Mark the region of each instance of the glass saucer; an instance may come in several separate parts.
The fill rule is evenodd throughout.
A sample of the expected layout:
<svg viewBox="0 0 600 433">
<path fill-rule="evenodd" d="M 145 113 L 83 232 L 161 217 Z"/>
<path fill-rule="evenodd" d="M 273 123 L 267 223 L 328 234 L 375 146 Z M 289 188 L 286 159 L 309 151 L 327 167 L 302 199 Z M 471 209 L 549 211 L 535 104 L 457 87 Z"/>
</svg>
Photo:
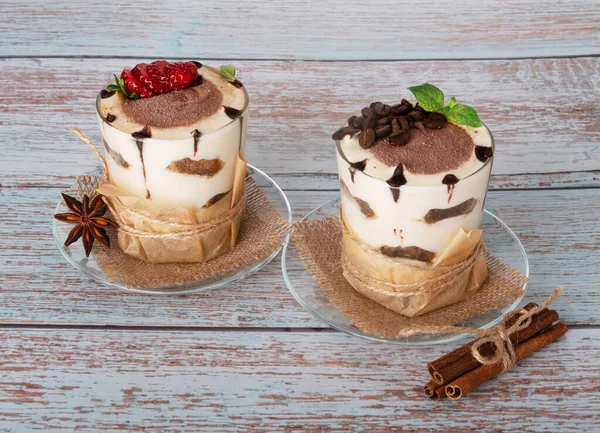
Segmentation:
<svg viewBox="0 0 600 433">
<path fill-rule="evenodd" d="M 333 305 L 323 293 L 311 275 L 307 272 L 294 244 L 288 240 L 283 249 L 281 261 L 282 269 L 285 281 L 288 288 L 297 301 L 307 310 L 318 319 L 343 332 L 369 340 L 407 346 L 428 345 L 447 343 L 470 337 L 468 334 L 422 334 L 394 339 L 385 339 L 373 334 L 365 334 L 354 325 L 339 311 Z M 487 248 L 504 263 L 509 265 L 528 276 L 530 271 L 526 253 L 520 241 L 511 229 L 491 211 L 486 209 L 484 213 L 481 227 L 484 231 L 483 239 Z M 517 306 L 521 300 L 523 296 L 502 307 L 460 323 L 458 326 L 483 329 L 491 327 L 498 323 L 504 314 Z M 302 220 L 315 220 L 339 213 L 340 198 L 327 203 L 315 209 L 305 216 Z M 527 287 L 524 283 L 523 290 Z"/>
<path fill-rule="evenodd" d="M 157 295 L 179 295 L 203 292 L 223 287 L 250 276 L 264 267 L 279 253 L 280 249 L 261 259 L 230 272 L 218 275 L 213 277 L 179 285 L 154 288 L 142 288 L 128 287 L 121 282 L 111 282 L 106 279 L 104 273 L 95 259 L 93 251 L 88 259 L 80 241 L 65 248 L 64 242 L 73 226 L 53 219 L 53 230 L 55 243 L 62 254 L 72 265 L 90 278 L 124 290 Z M 286 196 L 281 189 L 270 177 L 260 170 L 248 164 L 247 168 L 249 173 L 260 188 L 283 217 L 291 224 L 292 218 L 291 208 Z M 56 213 L 69 212 L 62 199 L 60 199 L 56 209 Z M 100 175 L 100 169 L 89 174 Z M 287 243 L 289 239 L 289 234 L 282 239 Z M 77 189 L 77 185 L 73 185 L 72 189 Z"/>
</svg>

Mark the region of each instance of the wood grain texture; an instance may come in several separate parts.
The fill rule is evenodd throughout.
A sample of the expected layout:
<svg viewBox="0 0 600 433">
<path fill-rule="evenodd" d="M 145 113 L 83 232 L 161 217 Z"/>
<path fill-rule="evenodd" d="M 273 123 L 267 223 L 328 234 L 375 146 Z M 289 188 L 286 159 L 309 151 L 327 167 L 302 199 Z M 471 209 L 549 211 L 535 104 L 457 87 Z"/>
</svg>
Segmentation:
<svg viewBox="0 0 600 433">
<path fill-rule="evenodd" d="M 51 230 L 51 215 L 60 196 L 57 188 L 5 188 L 0 191 L 0 299 L 0 323 L 145 326 L 222 327 L 325 327 L 302 309 L 288 292 L 282 277 L 278 258 L 257 274 L 226 289 L 184 297 L 155 297 L 121 292 L 87 280 L 66 262 L 54 245 Z M 532 276 L 527 299 L 534 300 L 545 299 L 556 285 L 564 285 L 566 291 L 556 302 L 556 308 L 569 324 L 600 324 L 600 275 L 597 270 L 600 259 L 600 189 L 579 190 L 493 191 L 488 194 L 487 206 L 496 209 L 499 215 L 520 237 L 529 256 Z M 288 194 L 296 220 L 312 209 L 338 196 L 335 191 L 293 191 Z"/>
<path fill-rule="evenodd" d="M 82 1 L 43 2 L 28 0 L 0 3 L 4 24 L 0 55 L 43 56 L 52 55 L 101 56 L 216 57 L 266 59 L 403 59 L 492 58 L 600 54 L 600 4 L 595 1 L 512 0 L 494 1 L 467 0 L 453 3 L 450 8 L 437 0 L 422 0 L 417 5 L 409 1 L 380 0 L 367 5 L 363 2 L 338 0 L 309 2 L 253 0 L 226 4 L 217 0 L 191 4 L 183 0 L 137 2 L 133 8 L 126 2 L 97 3 L 90 0 Z"/>
<path fill-rule="evenodd" d="M 336 173 L 332 133 L 352 111 L 374 100 L 396 100 L 408 93 L 406 86 L 427 80 L 436 83 L 448 93 L 478 108 L 481 116 L 495 134 L 497 145 L 497 155 L 492 171 L 496 175 L 585 172 L 583 185 L 596 184 L 600 167 L 600 108 L 597 103 L 600 92 L 600 58 L 495 61 L 401 62 L 236 62 L 240 77 L 246 84 L 251 96 L 251 105 L 247 159 L 264 171 L 281 176 L 304 176 L 307 180 L 299 188 L 315 188 L 322 176 Z M 120 59 L 5 59 L 0 61 L 0 129 L 3 165 L 0 175 L 0 185 L 55 185 L 69 177 L 98 165 L 91 151 L 68 130 L 76 125 L 98 143 L 100 139 L 94 108 L 96 92 L 115 72 L 137 61 Z M 552 185 L 553 177 L 546 177 L 540 181 L 534 178 L 525 183 Z M 582 176 L 564 175 L 569 183 Z"/>
<path fill-rule="evenodd" d="M 141 431 L 152 433 L 245 431 L 250 432 L 382 432 L 387 431 L 440 432 L 475 431 L 486 433 L 505 431 L 559 432 L 563 433 L 593 431 L 599 422 L 600 389 L 600 336 L 596 330 L 572 329 L 557 342 L 524 360 L 511 372 L 483 385 L 462 401 L 431 402 L 423 396 L 422 386 L 427 381 L 426 362 L 443 354 L 449 347 L 401 348 L 364 342 L 334 332 L 316 333 L 212 332 L 65 330 L 14 330 L 0 330 L 3 349 L 0 353 L 0 432 L 44 431 L 48 433 Z"/>
</svg>

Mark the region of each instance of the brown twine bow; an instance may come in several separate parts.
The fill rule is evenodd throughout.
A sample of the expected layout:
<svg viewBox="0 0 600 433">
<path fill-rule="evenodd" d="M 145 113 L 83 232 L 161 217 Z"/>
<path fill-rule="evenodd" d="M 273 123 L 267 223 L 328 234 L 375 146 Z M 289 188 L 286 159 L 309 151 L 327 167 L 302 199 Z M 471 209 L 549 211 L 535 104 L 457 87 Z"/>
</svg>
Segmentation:
<svg viewBox="0 0 600 433">
<path fill-rule="evenodd" d="M 510 370 L 517 362 L 515 347 L 510 338 L 514 334 L 522 330 L 530 325 L 534 315 L 539 313 L 546 308 L 562 293 L 562 287 L 557 287 L 547 300 L 537 307 L 530 310 L 522 308 L 518 310 L 513 310 L 505 315 L 499 324 L 489 330 L 473 343 L 471 350 L 473 357 L 479 362 L 484 365 L 502 363 L 503 368 L 503 372 Z M 482 354 L 482 347 L 487 344 L 492 344 L 495 349 L 490 356 L 487 357 Z M 507 328 L 507 321 L 516 314 L 518 317 L 514 324 Z"/>
</svg>

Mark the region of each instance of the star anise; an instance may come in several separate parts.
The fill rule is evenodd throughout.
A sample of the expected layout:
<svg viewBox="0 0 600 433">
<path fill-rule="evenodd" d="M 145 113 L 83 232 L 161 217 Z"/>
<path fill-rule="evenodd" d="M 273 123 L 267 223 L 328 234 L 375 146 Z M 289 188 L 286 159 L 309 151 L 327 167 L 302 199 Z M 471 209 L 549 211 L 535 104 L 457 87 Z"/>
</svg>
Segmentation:
<svg viewBox="0 0 600 433">
<path fill-rule="evenodd" d="M 64 245 L 68 246 L 81 238 L 83 243 L 84 249 L 87 257 L 89 258 L 95 238 L 110 248 L 110 240 L 106 232 L 105 227 L 116 226 L 114 222 L 101 216 L 107 211 L 107 206 L 102 200 L 102 196 L 97 194 L 91 202 L 91 204 L 88 196 L 84 194 L 82 202 L 63 193 L 62 195 L 65 203 L 72 213 L 62 213 L 54 215 L 55 219 L 64 222 L 77 224 L 69 233 Z"/>
</svg>

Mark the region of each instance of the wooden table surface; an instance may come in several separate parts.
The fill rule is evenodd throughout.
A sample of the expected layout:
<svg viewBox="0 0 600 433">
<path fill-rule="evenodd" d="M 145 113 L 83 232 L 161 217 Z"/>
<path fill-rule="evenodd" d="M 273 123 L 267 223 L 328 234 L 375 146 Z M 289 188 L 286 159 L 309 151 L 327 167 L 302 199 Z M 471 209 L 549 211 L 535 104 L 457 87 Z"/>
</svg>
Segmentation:
<svg viewBox="0 0 600 433">
<path fill-rule="evenodd" d="M 239 2 L 181 0 L 130 2 L 0 1 L 0 432 L 143 432 L 300 431 L 326 432 L 441 431 L 502 431 L 569 432 L 600 431 L 600 2 L 596 0 L 458 1 L 424 0 L 417 2 L 387 0 L 308 2 L 255 0 Z M 427 379 L 424 364 L 458 345 L 406 348 L 370 343 L 334 331 L 302 309 L 285 288 L 278 258 L 257 274 L 226 289 L 185 297 L 154 297 L 122 292 L 84 278 L 61 257 L 52 240 L 51 219 L 60 191 L 71 184 L 75 175 L 96 167 L 95 157 L 68 129 L 76 125 L 97 142 L 100 138 L 93 107 L 96 93 L 113 73 L 146 58 L 197 59 L 210 64 L 233 63 L 252 97 L 247 160 L 272 175 L 288 195 L 296 219 L 338 194 L 334 153 L 330 135 L 350 111 L 373 100 L 398 100 L 410 85 L 430 81 L 475 106 L 496 136 L 497 150 L 488 202 L 520 237 L 529 255 L 532 275 L 525 301 L 544 299 L 558 284 L 566 290 L 554 305 L 571 329 L 561 341 L 521 362 L 516 369 L 483 386 L 462 401 L 434 404 L 423 397 L 421 387 Z"/>
</svg>

